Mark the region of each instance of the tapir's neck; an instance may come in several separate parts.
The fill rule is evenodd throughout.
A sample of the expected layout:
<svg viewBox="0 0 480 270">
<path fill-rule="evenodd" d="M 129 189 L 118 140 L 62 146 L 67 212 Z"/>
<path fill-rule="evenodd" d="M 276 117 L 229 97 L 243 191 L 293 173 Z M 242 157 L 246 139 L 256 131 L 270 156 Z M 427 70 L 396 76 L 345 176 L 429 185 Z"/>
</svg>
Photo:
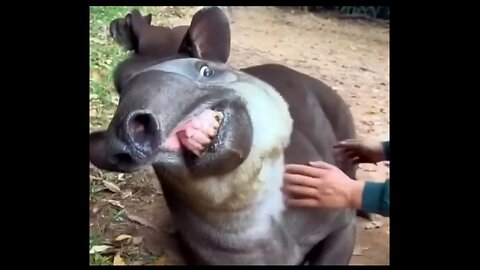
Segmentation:
<svg viewBox="0 0 480 270">
<path fill-rule="evenodd" d="M 239 219 L 244 219 L 246 223 L 254 222 L 256 227 L 269 226 L 273 218 L 278 219 L 284 209 L 284 202 L 281 188 L 283 180 L 284 164 L 283 152 L 275 151 L 263 157 L 252 155 L 235 171 L 221 177 L 183 181 L 172 181 L 165 179 L 164 185 L 173 193 L 176 201 L 175 205 L 183 205 L 185 209 L 181 212 L 187 211 L 208 223 L 214 223 L 217 227 L 219 222 L 226 223 L 235 222 Z M 248 227 L 253 226 L 244 224 Z"/>
</svg>

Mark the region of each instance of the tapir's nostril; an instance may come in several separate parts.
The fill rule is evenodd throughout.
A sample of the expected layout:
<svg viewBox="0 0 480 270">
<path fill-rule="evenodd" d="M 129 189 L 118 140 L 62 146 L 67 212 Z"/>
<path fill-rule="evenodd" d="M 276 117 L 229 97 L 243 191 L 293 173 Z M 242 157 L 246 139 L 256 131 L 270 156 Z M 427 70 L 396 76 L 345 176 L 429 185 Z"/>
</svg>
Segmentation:
<svg viewBox="0 0 480 270">
<path fill-rule="evenodd" d="M 116 153 L 118 154 L 114 154 L 113 157 L 114 164 L 131 164 L 133 161 L 132 157 L 130 154 L 126 153 Z"/>
<path fill-rule="evenodd" d="M 156 148 L 160 138 L 159 125 L 155 117 L 152 113 L 143 111 L 137 111 L 130 114 L 126 124 L 127 132 L 130 141 L 136 149 L 141 151 L 146 154 L 151 153 L 154 148 Z"/>
</svg>

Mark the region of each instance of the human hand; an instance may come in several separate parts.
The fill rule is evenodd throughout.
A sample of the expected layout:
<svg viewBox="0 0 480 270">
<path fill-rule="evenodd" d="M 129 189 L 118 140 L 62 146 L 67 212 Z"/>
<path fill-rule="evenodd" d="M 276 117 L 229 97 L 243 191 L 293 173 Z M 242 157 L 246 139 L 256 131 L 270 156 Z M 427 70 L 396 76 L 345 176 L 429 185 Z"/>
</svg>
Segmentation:
<svg viewBox="0 0 480 270">
<path fill-rule="evenodd" d="M 336 154 L 340 156 L 344 161 L 347 160 L 352 164 L 365 163 L 377 163 L 386 159 L 382 143 L 377 141 L 377 142 L 368 141 L 364 140 L 352 139 L 348 139 L 338 143 L 338 144 L 333 147 L 336 149 Z"/>
<path fill-rule="evenodd" d="M 315 162 L 310 162 L 311 166 L 292 164 L 286 165 L 284 180 L 284 185 L 281 189 L 287 197 L 287 205 L 295 207 L 326 208 L 352 208 L 356 209 L 360 208 L 364 183 L 360 181 L 355 181 L 351 179 L 338 168 L 330 164 L 320 161 Z"/>
</svg>

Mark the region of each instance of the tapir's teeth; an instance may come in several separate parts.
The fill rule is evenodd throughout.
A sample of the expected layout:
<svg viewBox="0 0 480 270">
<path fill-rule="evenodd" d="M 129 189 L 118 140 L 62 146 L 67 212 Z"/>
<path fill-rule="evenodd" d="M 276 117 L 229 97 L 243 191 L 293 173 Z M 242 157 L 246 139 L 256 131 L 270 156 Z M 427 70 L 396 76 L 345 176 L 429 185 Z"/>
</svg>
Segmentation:
<svg viewBox="0 0 480 270">
<path fill-rule="evenodd" d="M 213 129 L 209 129 L 208 134 L 209 135 L 211 139 L 215 136 L 217 135 L 217 131 L 214 127 Z"/>
<path fill-rule="evenodd" d="M 215 116 L 215 118 L 218 123 L 222 123 L 220 122 L 222 121 L 224 116 L 223 117 L 223 113 L 219 112 L 216 112 L 214 118 Z"/>
</svg>

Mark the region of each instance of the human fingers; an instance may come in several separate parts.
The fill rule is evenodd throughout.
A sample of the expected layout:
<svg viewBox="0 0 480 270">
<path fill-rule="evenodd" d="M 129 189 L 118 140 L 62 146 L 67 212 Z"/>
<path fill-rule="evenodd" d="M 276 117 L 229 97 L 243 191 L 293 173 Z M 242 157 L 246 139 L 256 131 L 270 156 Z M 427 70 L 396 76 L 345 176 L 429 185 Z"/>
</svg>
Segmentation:
<svg viewBox="0 0 480 270">
<path fill-rule="evenodd" d="M 348 140 L 341 141 L 334 145 L 333 149 L 358 149 L 362 146 L 361 142 L 356 139 L 346 139 Z"/>
<path fill-rule="evenodd" d="M 317 189 L 314 188 L 301 185 L 297 185 L 287 184 L 282 189 L 284 193 L 290 196 L 295 197 L 316 197 L 318 192 L 317 193 Z"/>
<path fill-rule="evenodd" d="M 302 175 L 285 173 L 284 178 L 284 186 L 291 185 L 296 185 L 315 188 L 318 184 L 320 180 L 319 179 L 306 176 Z"/>
<path fill-rule="evenodd" d="M 337 142 L 337 144 L 333 147 L 339 147 L 347 145 L 351 145 L 360 144 L 360 141 L 357 139 L 347 139 Z"/>
<path fill-rule="evenodd" d="M 314 178 L 320 177 L 324 174 L 324 170 L 320 168 L 316 168 L 311 166 L 306 165 L 294 164 L 289 164 L 285 166 L 285 172 L 291 174 L 296 174 L 305 176 L 316 177 Z"/>
<path fill-rule="evenodd" d="M 357 157 L 350 158 L 349 161 L 352 165 L 357 165 L 355 164 L 361 163 L 361 161 L 360 157 L 356 156 Z"/>
<path fill-rule="evenodd" d="M 314 208 L 319 207 L 318 205 L 318 201 L 314 199 L 289 199 L 286 201 L 288 206 L 293 207 L 303 207 Z"/>
<path fill-rule="evenodd" d="M 361 154 L 355 151 L 345 151 L 344 156 L 345 158 L 349 159 L 360 158 Z"/>
<path fill-rule="evenodd" d="M 322 161 L 312 161 L 314 162 L 309 162 L 310 165 L 320 169 L 330 170 L 336 168 L 335 166 L 326 162 Z"/>
</svg>

